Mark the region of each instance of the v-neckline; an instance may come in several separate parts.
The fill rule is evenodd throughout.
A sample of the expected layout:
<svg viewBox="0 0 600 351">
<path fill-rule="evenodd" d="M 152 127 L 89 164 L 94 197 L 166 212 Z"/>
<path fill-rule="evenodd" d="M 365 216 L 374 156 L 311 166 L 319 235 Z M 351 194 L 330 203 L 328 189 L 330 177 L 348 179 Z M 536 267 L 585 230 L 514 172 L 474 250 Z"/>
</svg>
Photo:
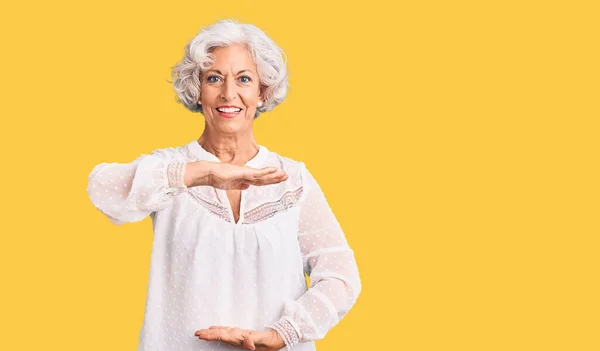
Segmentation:
<svg viewBox="0 0 600 351">
<path fill-rule="evenodd" d="M 236 223 L 235 218 L 235 214 L 233 210 L 233 205 L 232 205 L 226 190 L 224 190 L 228 203 L 229 201 L 230 214 L 232 221 L 232 223 L 236 224 L 236 225 L 240 223 L 242 219 L 242 202 L 243 190 L 240 190 L 239 197 L 239 207 L 238 220 Z"/>
</svg>

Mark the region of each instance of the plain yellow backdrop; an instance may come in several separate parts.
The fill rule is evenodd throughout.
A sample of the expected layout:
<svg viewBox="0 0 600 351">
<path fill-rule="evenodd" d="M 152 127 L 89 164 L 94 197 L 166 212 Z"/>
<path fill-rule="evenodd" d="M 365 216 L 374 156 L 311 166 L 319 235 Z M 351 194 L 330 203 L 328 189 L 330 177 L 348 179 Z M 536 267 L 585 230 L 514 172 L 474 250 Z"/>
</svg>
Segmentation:
<svg viewBox="0 0 600 351">
<path fill-rule="evenodd" d="M 257 25 L 285 50 L 288 60 L 290 91 L 284 103 L 255 120 L 256 141 L 281 154 L 305 162 L 321 185 L 355 252 L 364 290 L 350 313 L 317 344 L 318 350 L 436 350 L 600 350 L 599 267 L 599 100 L 598 7 L 591 1 L 370 1 L 366 2 L 202 1 L 156 2 L 111 0 L 99 2 L 57 1 L 2 4 L 0 13 L 1 59 L 2 224 L 0 251 L 1 283 L 1 350 L 135 350 L 143 316 L 152 239 L 150 219 L 115 227 L 93 207 L 86 194 L 87 175 L 100 162 L 128 162 L 156 148 L 179 145 L 197 138 L 203 130 L 202 115 L 190 113 L 175 100 L 168 70 L 181 58 L 185 44 L 203 27 L 226 17 Z"/>
</svg>

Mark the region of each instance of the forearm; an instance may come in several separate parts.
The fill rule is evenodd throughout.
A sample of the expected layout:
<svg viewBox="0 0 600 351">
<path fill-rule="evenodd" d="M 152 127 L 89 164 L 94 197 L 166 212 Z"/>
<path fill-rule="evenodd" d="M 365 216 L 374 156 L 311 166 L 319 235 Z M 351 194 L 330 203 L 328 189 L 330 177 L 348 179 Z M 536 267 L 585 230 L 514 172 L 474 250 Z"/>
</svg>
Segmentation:
<svg viewBox="0 0 600 351">
<path fill-rule="evenodd" d="M 189 187 L 205 185 L 210 185 L 210 180 L 213 164 L 213 162 L 205 161 L 198 161 L 194 162 L 187 163 L 185 171 L 184 180 L 185 186 Z"/>
</svg>

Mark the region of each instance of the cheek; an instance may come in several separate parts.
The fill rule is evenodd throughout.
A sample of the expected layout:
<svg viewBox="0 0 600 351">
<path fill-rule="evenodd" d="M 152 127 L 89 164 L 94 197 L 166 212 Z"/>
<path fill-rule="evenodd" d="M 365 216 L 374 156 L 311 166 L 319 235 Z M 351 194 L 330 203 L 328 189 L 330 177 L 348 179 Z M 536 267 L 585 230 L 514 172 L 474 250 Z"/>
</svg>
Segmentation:
<svg viewBox="0 0 600 351">
<path fill-rule="evenodd" d="M 213 87 L 205 85 L 201 85 L 201 94 L 202 100 L 206 101 L 208 103 L 213 102 L 219 93 L 218 90 Z"/>
<path fill-rule="evenodd" d="M 258 102 L 258 93 L 254 91 L 247 91 L 249 92 L 245 92 L 242 96 L 243 102 L 249 107 L 255 107 Z"/>
</svg>

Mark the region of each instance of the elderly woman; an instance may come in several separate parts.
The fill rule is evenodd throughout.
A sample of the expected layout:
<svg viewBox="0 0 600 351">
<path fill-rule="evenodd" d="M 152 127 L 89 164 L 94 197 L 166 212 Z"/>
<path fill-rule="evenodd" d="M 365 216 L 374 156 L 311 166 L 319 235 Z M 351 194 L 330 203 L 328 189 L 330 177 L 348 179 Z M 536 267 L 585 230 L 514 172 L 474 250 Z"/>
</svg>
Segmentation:
<svg viewBox="0 0 600 351">
<path fill-rule="evenodd" d="M 300 351 L 316 350 L 314 340 L 320 339 L 345 316 L 355 303 L 361 290 L 361 284 L 353 252 L 320 187 L 304 163 L 280 155 L 257 143 L 253 134 L 253 123 L 260 113 L 271 110 L 283 101 L 287 88 L 287 73 L 281 49 L 256 26 L 225 20 L 205 28 L 186 46 L 185 57 L 173 67 L 174 87 L 180 102 L 187 108 L 204 116 L 205 128 L 199 139 L 174 147 L 157 149 L 128 163 L 100 163 L 89 174 L 88 194 L 93 204 L 113 223 L 137 222 L 150 215 L 154 233 L 145 314 L 139 337 L 139 351 L 219 350 L 242 349 L 271 351 L 284 348 Z M 305 272 L 310 278 L 310 286 L 306 287 Z"/>
</svg>

